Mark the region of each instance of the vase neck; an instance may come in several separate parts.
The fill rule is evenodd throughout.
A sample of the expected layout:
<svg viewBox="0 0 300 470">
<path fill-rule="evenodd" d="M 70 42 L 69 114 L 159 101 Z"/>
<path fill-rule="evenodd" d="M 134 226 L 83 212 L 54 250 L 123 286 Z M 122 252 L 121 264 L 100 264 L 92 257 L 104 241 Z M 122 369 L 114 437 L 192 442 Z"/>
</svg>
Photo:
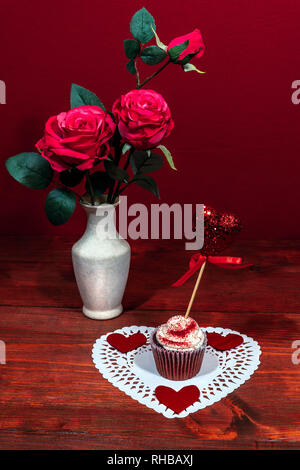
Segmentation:
<svg viewBox="0 0 300 470">
<path fill-rule="evenodd" d="M 86 212 L 87 216 L 87 224 L 86 233 L 96 236 L 100 239 L 115 239 L 118 235 L 115 225 L 115 205 L 111 204 L 103 204 L 96 206 L 82 204 Z"/>
</svg>

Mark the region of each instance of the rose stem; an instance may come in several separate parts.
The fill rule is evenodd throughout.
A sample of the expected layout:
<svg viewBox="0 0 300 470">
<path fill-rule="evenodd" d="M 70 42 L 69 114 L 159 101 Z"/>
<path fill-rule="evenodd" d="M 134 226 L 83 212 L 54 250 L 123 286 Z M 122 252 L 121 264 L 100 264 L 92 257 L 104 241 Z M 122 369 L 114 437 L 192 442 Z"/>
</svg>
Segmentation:
<svg viewBox="0 0 300 470">
<path fill-rule="evenodd" d="M 109 186 L 109 188 L 107 198 L 107 202 L 108 204 L 112 202 L 111 201 L 112 196 L 115 183 L 115 182 L 116 181 L 112 180 Z"/>
<path fill-rule="evenodd" d="M 118 167 L 120 160 L 121 156 L 120 139 L 121 141 L 119 134 L 115 135 L 115 146 L 114 144 L 115 149 L 114 164 Z M 115 181 L 113 180 L 109 188 L 109 190 L 107 198 L 107 203 L 112 203 L 112 199 L 114 187 L 115 185 Z"/>
<path fill-rule="evenodd" d="M 204 262 L 199 272 L 190 300 L 188 307 L 185 314 L 185 318 L 187 318 L 189 315 L 192 305 L 194 301 L 197 290 L 199 286 L 200 281 L 205 267 L 206 262 Z"/>
<path fill-rule="evenodd" d="M 140 84 L 136 87 L 139 89 L 144 86 L 144 85 L 158 74 L 170 63 L 171 63 L 171 60 L 169 60 L 163 64 L 159 69 L 147 78 Z"/>
<path fill-rule="evenodd" d="M 130 180 L 127 184 L 124 184 L 126 185 L 122 187 L 119 191 L 119 195 L 134 181 Z"/>
<path fill-rule="evenodd" d="M 136 86 L 138 90 L 140 87 L 140 81 L 139 74 L 137 66 L 137 60 L 135 60 L 134 64 L 135 62 L 136 76 Z"/>
<path fill-rule="evenodd" d="M 62 188 L 68 191 L 70 191 L 74 193 L 79 199 L 81 201 L 83 201 L 83 199 L 81 195 L 72 189 L 72 190 L 64 185 L 55 181 L 52 180 L 51 183 L 52 184 L 58 188 Z"/>
<path fill-rule="evenodd" d="M 110 204 L 111 202 L 111 200 L 112 196 L 115 183 L 113 180 L 110 185 L 108 194 L 107 199 L 107 203 Z"/>
<path fill-rule="evenodd" d="M 122 181 L 119 181 L 119 182 L 114 193 L 112 197 L 112 203 L 114 203 L 116 198 L 117 198 L 120 187 L 122 183 Z M 132 151 L 132 148 L 129 152 L 129 154 L 125 165 L 123 169 L 126 170 L 127 170 L 128 167 L 130 162 L 130 158 L 133 152 L 134 152 L 134 148 Z"/>
<path fill-rule="evenodd" d="M 90 177 L 89 172 L 87 169 L 86 174 L 86 178 L 89 191 L 88 191 L 90 195 L 91 199 L 91 202 L 93 206 L 95 201 L 94 198 L 94 192 Z"/>
</svg>

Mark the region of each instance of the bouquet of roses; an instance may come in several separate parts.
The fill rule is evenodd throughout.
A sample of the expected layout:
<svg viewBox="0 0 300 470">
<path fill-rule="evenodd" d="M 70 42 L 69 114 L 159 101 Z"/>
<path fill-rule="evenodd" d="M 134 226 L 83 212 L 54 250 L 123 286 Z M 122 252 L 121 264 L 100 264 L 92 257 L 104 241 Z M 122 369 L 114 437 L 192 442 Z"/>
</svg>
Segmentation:
<svg viewBox="0 0 300 470">
<path fill-rule="evenodd" d="M 6 160 L 6 167 L 11 176 L 25 186 L 36 189 L 43 189 L 51 184 L 58 187 L 51 190 L 46 198 L 45 209 L 48 218 L 53 225 L 64 224 L 71 217 L 76 205 L 76 197 L 93 205 L 99 203 L 99 195 L 107 194 L 106 203 L 114 203 L 119 195 L 134 183 L 150 191 L 159 198 L 159 192 L 156 182 L 149 174 L 161 168 L 163 164 L 163 156 L 153 150 L 160 149 L 172 169 L 176 169 L 171 154 L 161 142 L 164 138 L 168 137 L 174 126 L 169 107 L 162 95 L 153 90 L 142 88 L 170 64 L 179 65 L 185 71 L 193 71 L 203 73 L 190 63 L 191 59 L 201 57 L 204 52 L 204 45 L 200 31 L 196 29 L 191 33 L 174 39 L 167 45 L 163 44 L 157 35 L 154 17 L 144 7 L 131 18 L 130 29 L 133 38 L 124 41 L 124 50 L 128 59 L 127 70 L 136 77 L 136 88 L 117 99 L 114 103 L 111 111 L 107 111 L 104 105 L 94 93 L 80 86 L 73 84 L 71 88 L 70 110 L 49 118 L 46 123 L 43 137 L 35 144 L 39 153 L 21 153 Z M 139 72 L 140 61 L 152 67 L 161 63 L 160 67 L 153 73 L 142 81 Z M 152 39 L 156 40 L 156 45 L 147 45 Z M 78 185 L 82 189 L 81 193 L 74 190 Z"/>
</svg>

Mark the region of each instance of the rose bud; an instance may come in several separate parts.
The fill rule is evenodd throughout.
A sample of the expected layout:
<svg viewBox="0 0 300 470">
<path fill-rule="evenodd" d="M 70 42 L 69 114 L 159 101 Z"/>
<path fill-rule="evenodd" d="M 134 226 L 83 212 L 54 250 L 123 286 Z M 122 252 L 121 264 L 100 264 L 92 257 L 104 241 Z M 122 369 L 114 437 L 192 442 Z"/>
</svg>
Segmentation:
<svg viewBox="0 0 300 470">
<path fill-rule="evenodd" d="M 167 47 L 167 52 L 169 56 L 171 61 L 177 64 L 184 65 L 188 63 L 193 57 L 199 58 L 203 55 L 205 48 L 201 33 L 199 29 L 195 29 L 194 31 L 190 33 L 183 36 L 178 37 L 172 40 Z"/>
</svg>

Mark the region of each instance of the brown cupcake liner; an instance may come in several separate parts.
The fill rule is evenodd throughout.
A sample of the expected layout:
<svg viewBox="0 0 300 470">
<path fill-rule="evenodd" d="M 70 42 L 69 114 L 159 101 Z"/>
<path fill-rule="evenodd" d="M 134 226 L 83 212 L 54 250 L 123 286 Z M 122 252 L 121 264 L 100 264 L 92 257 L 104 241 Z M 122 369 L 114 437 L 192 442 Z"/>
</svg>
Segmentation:
<svg viewBox="0 0 300 470">
<path fill-rule="evenodd" d="M 207 342 L 206 333 L 202 330 L 204 334 L 204 339 L 202 345 L 194 351 L 173 351 L 165 349 L 157 342 L 156 335 L 157 329 L 155 329 L 150 338 L 150 343 L 152 350 L 157 370 L 160 375 L 170 380 L 186 380 L 195 376 L 200 370 L 202 363 Z"/>
</svg>

